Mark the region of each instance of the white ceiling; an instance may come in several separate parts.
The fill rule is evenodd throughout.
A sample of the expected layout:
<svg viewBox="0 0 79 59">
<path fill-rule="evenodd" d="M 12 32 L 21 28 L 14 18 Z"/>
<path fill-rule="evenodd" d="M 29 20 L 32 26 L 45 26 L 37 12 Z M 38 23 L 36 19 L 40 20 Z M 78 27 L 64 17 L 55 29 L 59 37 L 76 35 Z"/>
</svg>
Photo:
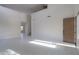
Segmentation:
<svg viewBox="0 0 79 59">
<path fill-rule="evenodd" d="M 19 11 L 28 13 L 32 13 L 39 10 L 43 8 L 43 4 L 2 4 L 2 6 L 6 7 Z"/>
</svg>

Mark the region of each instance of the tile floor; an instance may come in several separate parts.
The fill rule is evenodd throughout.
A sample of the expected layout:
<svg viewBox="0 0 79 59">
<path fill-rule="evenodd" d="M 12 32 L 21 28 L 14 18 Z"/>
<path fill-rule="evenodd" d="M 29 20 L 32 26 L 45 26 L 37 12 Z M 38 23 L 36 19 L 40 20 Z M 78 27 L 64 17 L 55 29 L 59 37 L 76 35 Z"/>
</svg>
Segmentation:
<svg viewBox="0 0 79 59">
<path fill-rule="evenodd" d="M 37 45 L 29 43 L 29 40 L 28 39 L 24 40 L 19 38 L 14 38 L 12 39 L 0 39 L 0 52 L 2 52 L 8 49 L 10 49 L 20 54 L 21 55 L 79 55 L 79 49 L 71 47 L 69 47 L 61 45 L 56 45 L 55 43 L 56 47 L 57 48 L 51 48 L 39 45 Z"/>
</svg>

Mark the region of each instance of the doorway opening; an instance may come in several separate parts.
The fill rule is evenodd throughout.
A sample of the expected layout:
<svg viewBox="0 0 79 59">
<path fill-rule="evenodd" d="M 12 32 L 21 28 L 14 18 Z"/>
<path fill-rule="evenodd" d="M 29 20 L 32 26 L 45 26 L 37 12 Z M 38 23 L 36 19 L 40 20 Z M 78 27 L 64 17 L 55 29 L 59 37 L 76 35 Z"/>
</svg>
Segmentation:
<svg viewBox="0 0 79 59">
<path fill-rule="evenodd" d="M 25 39 L 25 34 L 26 36 L 25 31 L 25 23 L 23 21 L 20 26 L 21 34 L 21 39 Z"/>
</svg>

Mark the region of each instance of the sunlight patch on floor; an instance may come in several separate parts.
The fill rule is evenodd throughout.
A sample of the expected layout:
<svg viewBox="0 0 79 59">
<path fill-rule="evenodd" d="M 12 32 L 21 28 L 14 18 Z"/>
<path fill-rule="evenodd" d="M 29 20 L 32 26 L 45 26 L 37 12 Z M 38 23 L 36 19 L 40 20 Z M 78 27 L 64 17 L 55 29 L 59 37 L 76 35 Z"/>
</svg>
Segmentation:
<svg viewBox="0 0 79 59">
<path fill-rule="evenodd" d="M 6 49 L 5 51 L 1 52 L 0 51 L 0 55 L 20 55 L 20 54 L 16 52 L 11 49 Z"/>
<path fill-rule="evenodd" d="M 56 48 L 56 45 L 52 45 L 51 42 L 42 41 L 38 40 L 33 40 L 35 41 L 29 41 L 29 43 L 30 43 L 43 46 L 51 48 Z"/>
<path fill-rule="evenodd" d="M 59 43 L 46 41 L 42 40 L 36 40 L 38 39 L 31 41 L 28 42 L 30 43 L 38 45 L 44 46 L 52 48 L 57 48 L 57 45 L 69 47 L 71 47 L 75 48 L 75 45 L 68 44 L 64 43 Z"/>
</svg>

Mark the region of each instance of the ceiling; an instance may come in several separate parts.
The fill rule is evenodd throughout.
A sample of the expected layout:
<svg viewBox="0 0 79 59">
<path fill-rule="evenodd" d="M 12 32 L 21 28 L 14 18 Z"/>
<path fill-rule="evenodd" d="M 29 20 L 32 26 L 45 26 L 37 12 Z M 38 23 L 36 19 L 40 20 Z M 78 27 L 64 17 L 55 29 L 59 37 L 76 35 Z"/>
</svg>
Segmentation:
<svg viewBox="0 0 79 59">
<path fill-rule="evenodd" d="M 18 11 L 28 13 L 32 13 L 37 11 L 43 8 L 43 4 L 1 4 L 1 6 L 7 7 Z"/>
</svg>

